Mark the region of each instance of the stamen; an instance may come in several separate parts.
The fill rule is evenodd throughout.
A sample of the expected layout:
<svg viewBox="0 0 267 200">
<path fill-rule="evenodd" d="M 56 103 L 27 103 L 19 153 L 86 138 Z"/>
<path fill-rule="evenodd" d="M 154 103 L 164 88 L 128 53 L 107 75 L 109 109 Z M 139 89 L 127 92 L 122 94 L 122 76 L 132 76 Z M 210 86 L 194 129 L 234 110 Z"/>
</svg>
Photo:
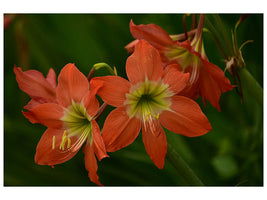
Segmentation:
<svg viewBox="0 0 267 200">
<path fill-rule="evenodd" d="M 56 149 L 55 148 L 55 136 L 53 136 L 52 143 L 52 150 Z"/>
<path fill-rule="evenodd" d="M 68 138 L 66 134 L 67 134 L 67 131 L 65 130 L 62 137 L 62 141 L 60 145 L 59 149 L 64 151 L 65 147 L 65 144 Z"/>
<path fill-rule="evenodd" d="M 150 112 L 149 111 L 145 117 L 145 122 L 146 122 L 150 116 L 151 119 L 150 115 L 151 116 L 157 119 L 158 121 L 159 117 L 159 113 L 156 115 L 155 115 Z"/>
<path fill-rule="evenodd" d="M 68 143 L 67 148 L 70 148 L 71 144 L 71 140 L 72 139 L 68 138 Z"/>
<path fill-rule="evenodd" d="M 143 122 L 144 126 L 143 126 L 146 132 L 149 130 L 150 130 L 150 131 L 154 136 L 158 137 L 160 133 L 160 128 L 158 127 L 159 123 L 157 122 L 153 122 L 154 118 L 153 120 L 154 117 L 157 121 L 159 118 L 159 113 L 156 115 L 151 114 L 153 113 L 148 113 L 144 121 Z"/>
</svg>

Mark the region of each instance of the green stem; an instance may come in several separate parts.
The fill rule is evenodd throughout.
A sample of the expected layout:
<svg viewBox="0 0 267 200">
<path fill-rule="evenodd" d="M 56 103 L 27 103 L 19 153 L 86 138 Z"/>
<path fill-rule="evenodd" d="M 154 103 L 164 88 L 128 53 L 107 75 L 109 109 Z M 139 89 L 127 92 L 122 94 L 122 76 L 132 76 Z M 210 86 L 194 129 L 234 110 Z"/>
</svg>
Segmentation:
<svg viewBox="0 0 267 200">
<path fill-rule="evenodd" d="M 168 160 L 177 171 L 184 181 L 187 184 L 191 186 L 204 186 L 204 185 L 194 172 L 183 159 L 175 150 L 174 147 L 173 149 L 169 143 L 168 145 L 167 153 L 166 157 Z"/>
<path fill-rule="evenodd" d="M 98 70 L 102 68 L 106 68 L 109 72 L 111 74 L 115 76 L 117 76 L 117 72 L 115 66 L 113 70 L 108 64 L 104 63 L 98 63 L 96 64 L 92 67 L 96 70 Z"/>
<path fill-rule="evenodd" d="M 238 70 L 239 75 L 241 80 L 242 86 L 242 88 L 246 89 L 250 95 L 252 95 L 259 104 L 261 107 L 263 104 L 263 89 L 246 68 L 242 68 Z"/>
</svg>

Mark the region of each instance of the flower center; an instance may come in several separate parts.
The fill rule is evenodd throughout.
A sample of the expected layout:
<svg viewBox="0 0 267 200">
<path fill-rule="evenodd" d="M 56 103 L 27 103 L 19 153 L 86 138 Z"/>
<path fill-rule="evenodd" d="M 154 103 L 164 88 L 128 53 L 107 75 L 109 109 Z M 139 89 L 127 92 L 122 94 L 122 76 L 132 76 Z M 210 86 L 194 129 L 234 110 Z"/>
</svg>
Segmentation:
<svg viewBox="0 0 267 200">
<path fill-rule="evenodd" d="M 202 66 L 202 62 L 200 58 L 196 55 L 190 52 L 185 48 L 181 47 L 175 47 L 177 48 L 173 48 L 165 52 L 165 56 L 171 60 L 172 61 L 174 60 L 178 62 L 182 68 L 183 73 L 187 68 L 188 73 L 189 72 L 191 73 L 190 78 L 188 82 L 188 85 L 190 85 L 194 83 L 199 77 L 199 71 Z"/>
<path fill-rule="evenodd" d="M 125 103 L 127 110 L 128 115 L 131 117 L 135 116 L 136 117 L 144 121 L 150 120 L 152 118 L 157 119 L 159 118 L 159 114 L 164 110 L 168 110 L 171 104 L 171 101 L 169 97 L 173 96 L 173 94 L 168 88 L 168 84 L 164 84 L 161 80 L 156 82 L 157 81 L 150 81 L 146 79 L 145 81 L 132 86 L 129 93 L 127 94 L 126 95 L 126 99 Z"/>
<path fill-rule="evenodd" d="M 92 137 L 91 132 L 92 128 L 91 121 L 92 118 L 88 114 L 86 109 L 83 104 L 84 103 L 77 103 L 73 101 L 72 100 L 72 105 L 65 109 L 65 113 L 63 117 L 61 119 L 64 123 L 63 127 L 65 130 L 63 135 L 62 136 L 61 143 L 59 147 L 59 149 L 64 151 L 65 149 L 74 148 L 80 148 L 80 146 L 84 143 L 87 138 L 90 143 L 92 142 Z M 74 138 L 75 142 L 71 145 L 71 139 Z M 52 148 L 54 148 L 54 141 L 55 139 L 53 137 L 53 143 Z"/>
</svg>

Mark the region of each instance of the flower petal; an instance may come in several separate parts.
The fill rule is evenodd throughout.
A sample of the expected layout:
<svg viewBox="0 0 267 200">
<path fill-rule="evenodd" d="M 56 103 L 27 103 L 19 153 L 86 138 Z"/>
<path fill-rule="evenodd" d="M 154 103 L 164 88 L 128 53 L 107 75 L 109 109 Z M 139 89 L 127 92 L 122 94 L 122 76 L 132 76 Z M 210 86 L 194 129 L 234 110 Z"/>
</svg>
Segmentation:
<svg viewBox="0 0 267 200">
<path fill-rule="evenodd" d="M 83 151 L 85 155 L 84 157 L 85 163 L 85 167 L 88 172 L 88 175 L 91 181 L 101 186 L 103 185 L 99 182 L 99 176 L 98 178 L 97 171 L 98 167 L 96 157 L 95 159 L 94 148 L 94 144 L 90 145 L 88 142 L 84 147 Z"/>
<path fill-rule="evenodd" d="M 99 161 L 106 157 L 109 157 L 106 152 L 106 150 L 100 130 L 98 125 L 96 121 L 94 120 L 91 121 L 92 125 L 92 134 L 94 146 L 94 151 L 96 155 L 97 156 Z"/>
<path fill-rule="evenodd" d="M 163 79 L 164 79 L 164 83 L 166 83 L 169 85 L 169 89 L 175 94 L 176 94 L 183 90 L 187 84 L 188 80 L 189 80 L 190 74 L 188 73 L 181 73 L 178 68 L 178 65 L 176 64 L 170 64 L 172 65 L 168 65 L 164 70 Z"/>
<path fill-rule="evenodd" d="M 156 130 L 160 133 L 157 136 L 154 134 L 152 129 L 150 128 L 145 127 L 145 125 L 142 125 L 142 136 L 145 148 L 148 154 L 155 165 L 160 169 L 161 169 L 164 167 L 166 152 L 167 154 L 167 141 L 165 133 L 158 120 L 154 120 L 154 123 L 158 123 L 158 125 L 154 124 L 155 127 L 158 127 L 159 130 Z"/>
<path fill-rule="evenodd" d="M 83 102 L 88 114 L 93 118 L 97 113 L 99 108 L 99 103 L 95 95 L 96 94 L 94 94 L 90 91 L 88 91 L 87 96 L 86 94 L 83 100 Z"/>
<path fill-rule="evenodd" d="M 217 66 L 212 63 L 209 62 L 205 60 L 202 60 L 203 63 L 206 69 L 211 76 L 215 79 L 222 91 L 222 92 L 226 92 L 233 89 L 235 87 L 233 86 L 232 86 L 229 80 L 225 75 L 223 71 Z"/>
<path fill-rule="evenodd" d="M 165 30 L 158 26 L 154 24 L 142 25 L 144 24 L 136 25 L 134 24 L 132 20 L 131 19 L 130 25 L 130 29 L 131 33 L 135 39 L 143 39 L 150 43 L 153 46 L 158 49 L 161 49 L 166 47 L 167 46 L 172 46 L 174 43 L 170 36 L 169 35 Z"/>
<path fill-rule="evenodd" d="M 63 125 L 63 121 L 59 120 L 63 117 L 64 113 L 64 111 L 63 107 L 57 104 L 53 103 L 44 103 L 46 104 L 41 104 L 35 107 L 31 110 L 27 113 L 29 113 L 28 116 L 31 115 L 32 115 L 33 118 L 37 120 L 37 122 L 42 124 L 50 128 L 61 128 Z"/>
<path fill-rule="evenodd" d="M 108 152 L 113 152 L 129 145 L 135 140 L 139 133 L 141 128 L 141 124 L 140 120 L 134 117 L 133 118 L 129 118 L 125 108 L 117 108 L 110 113 L 106 119 L 104 124 L 102 136 Z"/>
<path fill-rule="evenodd" d="M 31 123 L 35 124 L 36 123 L 41 123 L 32 112 L 29 112 L 25 111 L 27 112 L 22 111 L 22 112 L 25 118 L 26 117 Z"/>
<path fill-rule="evenodd" d="M 126 64 L 126 69 L 127 75 L 131 83 L 134 84 L 145 81 L 147 77 L 147 79 L 152 81 L 156 81 L 162 76 L 163 72 L 163 65 L 161 61 L 160 55 L 158 51 L 148 43 L 144 40 L 140 40 L 136 45 L 134 53 L 127 59 Z"/>
<path fill-rule="evenodd" d="M 87 79 L 75 66 L 75 65 L 70 63 L 65 66 L 61 71 L 58 78 L 57 97 L 59 104 L 64 105 L 62 106 L 67 107 L 72 104 L 72 100 L 74 100 L 74 102 L 81 102 L 82 99 L 89 89 L 89 84 Z"/>
<path fill-rule="evenodd" d="M 199 89 L 200 95 L 202 98 L 204 106 L 206 105 L 206 100 L 207 100 L 215 107 L 220 111 L 221 110 L 220 107 L 219 102 L 221 94 L 221 90 L 217 82 L 206 70 L 207 69 L 202 69 L 200 73 L 199 82 Z"/>
<path fill-rule="evenodd" d="M 27 105 L 24 106 L 24 109 L 30 110 L 34 108 L 36 106 L 40 105 L 41 103 L 35 99 L 31 99 L 27 104 Z"/>
<path fill-rule="evenodd" d="M 37 98 L 46 100 L 55 101 L 56 96 L 56 92 L 54 87 L 47 81 L 43 75 L 43 74 L 36 70 L 30 70 L 23 72 L 21 68 L 14 66 L 14 72 L 16 76 L 16 79 L 21 90 L 28 94 L 31 98 Z"/>
<path fill-rule="evenodd" d="M 126 80 L 118 76 L 105 76 L 103 77 L 96 77 L 92 79 L 90 83 L 94 88 L 96 84 L 97 85 L 102 84 L 102 87 L 99 88 L 97 92 L 98 95 L 108 104 L 116 107 L 120 107 L 123 106 L 126 99 L 126 93 L 128 93 L 130 88 L 130 83 Z"/>
<path fill-rule="evenodd" d="M 171 111 L 163 111 L 160 116 L 159 119 L 161 124 L 170 131 L 190 137 L 200 136 L 207 133 L 208 132 L 212 129 L 210 124 L 208 120 L 201 110 L 198 104 L 194 101 L 188 98 L 181 96 L 173 96 L 172 99 Z"/>
<path fill-rule="evenodd" d="M 37 146 L 36 151 L 35 158 L 35 162 L 40 165 L 48 165 L 53 166 L 57 164 L 63 163 L 71 159 L 77 153 L 79 149 L 74 149 L 74 151 L 66 150 L 68 151 L 63 151 L 59 149 L 59 147 L 62 141 L 62 136 L 65 130 L 61 129 L 56 129 L 48 128 L 42 136 Z M 54 144 L 54 149 L 53 146 L 53 142 Z"/>
<path fill-rule="evenodd" d="M 138 40 L 138 39 L 131 42 L 127 45 L 125 46 L 125 50 L 126 49 L 128 53 L 130 53 L 134 52 L 134 51 L 136 44 L 140 41 Z"/>
<path fill-rule="evenodd" d="M 56 88 L 57 84 L 56 79 L 57 78 L 56 75 L 55 71 L 51 68 L 50 68 L 49 72 L 48 72 L 46 80 L 48 81 L 53 88 Z"/>
</svg>

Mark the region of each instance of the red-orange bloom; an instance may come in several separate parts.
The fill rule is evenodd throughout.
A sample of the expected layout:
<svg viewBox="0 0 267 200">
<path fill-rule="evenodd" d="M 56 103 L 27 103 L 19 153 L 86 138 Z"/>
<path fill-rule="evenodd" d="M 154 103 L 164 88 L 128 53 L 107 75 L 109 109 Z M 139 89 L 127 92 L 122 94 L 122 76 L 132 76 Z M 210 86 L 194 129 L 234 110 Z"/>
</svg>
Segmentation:
<svg viewBox="0 0 267 200">
<path fill-rule="evenodd" d="M 35 160 L 36 163 L 42 165 L 48 165 L 53 166 L 65 162 L 73 157 L 79 150 L 84 143 L 85 162 L 85 166 L 88 171 L 88 175 L 92 182 L 101 185 L 97 173 L 97 162 L 95 156 L 96 155 L 99 160 L 107 156 L 106 151 L 99 127 L 94 119 L 99 107 L 99 103 L 95 96 L 97 88 L 89 91 L 89 84 L 87 78 L 72 64 L 67 64 L 61 71 L 58 78 L 58 85 L 56 89 L 56 101 L 54 102 L 43 103 L 35 106 L 29 110 L 29 114 L 25 115 L 32 123 L 40 123 L 48 127 L 38 143 L 36 151 Z M 22 90 L 27 92 L 33 99 L 42 90 L 41 94 L 50 93 L 49 87 L 44 87 L 48 90 L 42 91 L 43 86 L 36 84 L 32 85 L 30 84 L 32 80 L 38 80 L 37 72 L 30 74 L 30 78 L 26 76 L 28 73 L 21 74 L 20 69 L 16 68 L 15 67 L 16 75 L 25 75 L 17 79 Z M 32 93 L 30 93 L 29 89 L 33 89 Z M 29 78 L 24 80 L 23 78 Z"/>
<path fill-rule="evenodd" d="M 192 41 L 187 40 L 181 43 L 178 41 L 173 41 L 169 34 L 160 27 L 154 24 L 142 25 L 135 25 L 132 20 L 130 23 L 130 29 L 131 33 L 135 39 L 144 39 L 157 49 L 159 50 L 161 57 L 163 62 L 168 64 L 172 63 L 176 63 L 180 65 L 180 71 L 190 73 L 190 78 L 185 89 L 181 92 L 181 96 L 182 95 L 195 99 L 201 96 L 205 106 L 207 100 L 215 107 L 220 110 L 219 100 L 222 92 L 231 91 L 233 87 L 230 82 L 225 76 L 223 71 L 217 66 L 208 61 L 207 57 L 204 51 L 204 47 L 202 41 L 202 31 L 204 19 L 204 15 L 201 15 L 199 26 L 196 34 Z M 135 41 L 126 46 L 126 49 L 130 52 L 134 49 Z"/>
<path fill-rule="evenodd" d="M 42 73 L 36 70 L 30 70 L 23 72 L 21 68 L 15 66 L 14 67 L 14 72 L 16 76 L 16 79 L 21 90 L 28 94 L 32 99 L 30 100 L 26 106 L 24 106 L 24 109 L 30 110 L 34 108 L 36 106 L 45 103 L 57 103 L 56 96 L 56 89 L 57 85 L 56 80 L 56 75 L 53 69 L 51 68 L 48 73 L 46 79 Z M 26 117 L 32 113 L 26 112 L 28 111 L 23 111 L 24 116 Z M 37 119 L 34 119 L 34 116 L 31 117 L 32 121 L 33 122 L 37 122 Z"/>
<path fill-rule="evenodd" d="M 127 59 L 126 66 L 126 70 L 129 81 L 117 76 L 96 77 L 91 80 L 92 85 L 104 84 L 97 93 L 105 102 L 117 108 L 111 112 L 104 123 L 103 132 L 103 139 L 108 151 L 113 152 L 129 145 L 134 141 L 142 128 L 142 134 L 143 140 L 147 153 L 158 168 L 162 169 L 164 165 L 167 148 L 167 142 L 165 133 L 162 127 L 163 126 L 171 131 L 190 137 L 199 136 L 204 134 L 212 129 L 208 120 L 201 110 L 197 103 L 190 99 L 176 94 L 183 90 L 187 83 L 189 78 L 189 74 L 179 72 L 176 64 L 167 66 L 165 70 L 163 70 L 159 52 L 144 40 L 140 40 L 140 42 L 136 45 L 134 53 Z"/>
</svg>

